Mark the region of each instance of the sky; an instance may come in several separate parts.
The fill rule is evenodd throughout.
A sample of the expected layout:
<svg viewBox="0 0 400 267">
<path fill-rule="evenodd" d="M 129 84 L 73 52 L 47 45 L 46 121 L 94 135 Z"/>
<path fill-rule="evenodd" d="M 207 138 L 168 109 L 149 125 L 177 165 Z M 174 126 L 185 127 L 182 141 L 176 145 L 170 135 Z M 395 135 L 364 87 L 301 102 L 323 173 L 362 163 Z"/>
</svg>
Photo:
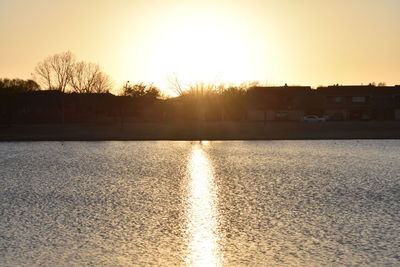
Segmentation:
<svg viewBox="0 0 400 267">
<path fill-rule="evenodd" d="M 367 84 L 373 82 L 385 82 L 389 85 L 400 84 L 400 0 L 153 0 L 0 0 L 0 78 L 30 78 L 37 63 L 48 56 L 69 50 L 80 60 L 98 63 L 112 79 L 117 90 L 125 81 L 152 83 L 165 90 L 172 87 L 171 81 L 176 78 L 184 85 L 200 81 L 215 83 L 235 83 L 257 81 L 269 85 L 307 85 L 314 86 L 336 84 Z"/>
</svg>

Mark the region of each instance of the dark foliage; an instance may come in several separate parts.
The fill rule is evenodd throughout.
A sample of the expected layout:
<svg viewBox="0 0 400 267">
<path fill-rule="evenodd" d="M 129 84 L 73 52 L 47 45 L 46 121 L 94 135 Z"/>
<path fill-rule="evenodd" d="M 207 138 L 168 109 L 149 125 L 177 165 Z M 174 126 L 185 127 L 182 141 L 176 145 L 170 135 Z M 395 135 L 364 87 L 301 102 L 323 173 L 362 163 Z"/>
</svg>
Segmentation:
<svg viewBox="0 0 400 267">
<path fill-rule="evenodd" d="M 35 81 L 31 80 L 14 79 L 10 79 L 4 78 L 6 79 L 0 79 L 0 94 L 8 94 L 19 93 L 23 93 L 40 90 L 40 87 Z"/>
<path fill-rule="evenodd" d="M 151 84 L 149 85 L 144 84 L 144 83 L 131 84 L 130 85 L 128 81 L 123 88 L 122 96 L 127 96 L 135 98 L 145 98 L 156 99 L 160 97 L 161 97 L 161 93 L 159 89 Z"/>
</svg>

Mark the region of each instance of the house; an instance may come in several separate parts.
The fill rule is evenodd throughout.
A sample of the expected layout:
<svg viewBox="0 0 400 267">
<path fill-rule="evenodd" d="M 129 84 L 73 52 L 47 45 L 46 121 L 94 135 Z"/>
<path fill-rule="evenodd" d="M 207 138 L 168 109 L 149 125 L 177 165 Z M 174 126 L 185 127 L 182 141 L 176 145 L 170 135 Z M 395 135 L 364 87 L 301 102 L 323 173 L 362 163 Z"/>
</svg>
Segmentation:
<svg viewBox="0 0 400 267">
<path fill-rule="evenodd" d="M 310 87 L 296 86 L 270 87 L 255 87 L 248 90 L 247 97 L 247 120 L 252 121 L 298 121 L 305 115 L 314 115 L 325 116 L 332 120 L 400 120 L 400 85 L 392 86 L 376 86 L 371 84 L 369 85 L 354 85 L 342 86 L 336 85 L 316 88 L 318 89 L 313 91 Z"/>
<path fill-rule="evenodd" d="M 317 89 L 317 93 L 320 105 L 323 110 L 324 115 L 328 116 L 332 120 L 369 120 L 373 119 L 382 120 L 391 120 L 395 119 L 400 120 L 400 86 L 376 86 L 371 84 L 365 86 L 361 85 L 351 86 L 341 86 L 337 85 L 325 87 L 320 87 Z"/>
<path fill-rule="evenodd" d="M 298 121 L 305 115 L 305 111 L 307 108 L 308 101 L 310 100 L 313 93 L 310 86 L 288 86 L 286 85 L 281 87 L 254 87 L 250 89 L 247 94 L 246 105 L 247 103 L 247 120 L 252 121 Z"/>
<path fill-rule="evenodd" d="M 375 100 L 375 86 L 370 85 L 366 86 L 345 86 L 333 85 L 335 86 L 321 87 L 317 88 L 317 93 L 321 107 L 324 111 L 324 115 L 328 116 L 332 120 L 366 120 L 374 118 L 375 114 L 374 108 Z"/>
</svg>

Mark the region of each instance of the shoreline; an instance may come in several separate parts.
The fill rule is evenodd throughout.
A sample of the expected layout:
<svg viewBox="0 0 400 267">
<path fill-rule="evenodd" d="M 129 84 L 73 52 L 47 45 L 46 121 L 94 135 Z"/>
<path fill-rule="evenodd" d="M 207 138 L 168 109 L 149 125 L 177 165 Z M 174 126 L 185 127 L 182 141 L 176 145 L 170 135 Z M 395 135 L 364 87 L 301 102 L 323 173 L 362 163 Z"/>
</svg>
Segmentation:
<svg viewBox="0 0 400 267">
<path fill-rule="evenodd" d="M 70 124 L 32 124 L 0 125 L 0 141 L 146 141 L 167 140 L 186 141 L 201 140 L 324 140 L 357 139 L 400 139 L 400 121 L 344 121 L 339 122 L 308 123 L 300 122 L 269 122 L 265 124 L 261 122 L 170 122 L 166 123 L 142 122 L 119 124 L 121 123 L 92 123 Z"/>
</svg>

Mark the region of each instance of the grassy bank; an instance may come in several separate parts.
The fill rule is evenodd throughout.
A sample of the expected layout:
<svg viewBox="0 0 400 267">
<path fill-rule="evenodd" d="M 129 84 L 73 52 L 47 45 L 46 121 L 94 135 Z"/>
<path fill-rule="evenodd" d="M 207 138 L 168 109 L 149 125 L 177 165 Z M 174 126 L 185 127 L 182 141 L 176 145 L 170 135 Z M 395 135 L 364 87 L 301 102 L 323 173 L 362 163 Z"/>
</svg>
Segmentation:
<svg viewBox="0 0 400 267">
<path fill-rule="evenodd" d="M 60 125 L 54 124 L 28 125 L 18 125 L 0 126 L 0 141 L 33 141 L 104 140 L 280 140 L 313 139 L 400 139 L 400 122 L 386 122 L 368 121 L 366 122 L 337 122 L 315 123 L 287 122 L 271 122 L 266 124 L 249 122 L 208 122 L 198 123 L 194 122 L 184 123 L 154 123 L 106 124 L 70 124 Z"/>
</svg>

